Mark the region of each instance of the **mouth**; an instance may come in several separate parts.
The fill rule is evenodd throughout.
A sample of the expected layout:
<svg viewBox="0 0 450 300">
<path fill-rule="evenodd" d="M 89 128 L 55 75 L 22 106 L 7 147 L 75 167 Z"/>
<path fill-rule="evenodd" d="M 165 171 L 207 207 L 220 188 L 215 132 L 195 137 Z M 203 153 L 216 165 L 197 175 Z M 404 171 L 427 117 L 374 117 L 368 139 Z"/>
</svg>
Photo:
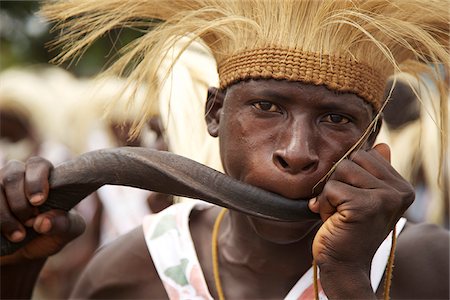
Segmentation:
<svg viewBox="0 0 450 300">
<path fill-rule="evenodd" d="M 310 179 L 308 180 L 304 180 L 300 185 L 299 180 L 288 180 L 278 181 L 273 179 L 269 180 L 251 180 L 249 179 L 243 182 L 255 186 L 271 193 L 276 194 L 284 198 L 294 201 L 308 201 L 318 196 L 322 192 L 325 182 L 315 182 Z"/>
</svg>

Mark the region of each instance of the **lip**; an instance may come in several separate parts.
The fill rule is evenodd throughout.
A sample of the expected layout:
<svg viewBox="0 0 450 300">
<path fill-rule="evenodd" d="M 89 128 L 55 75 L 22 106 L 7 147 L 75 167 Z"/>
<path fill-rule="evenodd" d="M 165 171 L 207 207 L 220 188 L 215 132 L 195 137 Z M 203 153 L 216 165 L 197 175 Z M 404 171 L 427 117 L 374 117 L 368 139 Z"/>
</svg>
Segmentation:
<svg viewBox="0 0 450 300">
<path fill-rule="evenodd" d="M 320 183 L 313 192 L 313 187 L 316 185 L 318 180 L 309 176 L 305 178 L 301 178 L 300 176 L 282 176 L 285 178 L 279 179 L 275 176 L 268 178 L 261 179 L 262 176 L 253 176 L 251 177 L 246 177 L 243 181 L 249 184 L 257 187 L 267 191 L 273 193 L 277 194 L 285 198 L 295 201 L 308 201 L 313 198 L 318 196 L 321 192 L 323 188 L 324 183 Z"/>
</svg>

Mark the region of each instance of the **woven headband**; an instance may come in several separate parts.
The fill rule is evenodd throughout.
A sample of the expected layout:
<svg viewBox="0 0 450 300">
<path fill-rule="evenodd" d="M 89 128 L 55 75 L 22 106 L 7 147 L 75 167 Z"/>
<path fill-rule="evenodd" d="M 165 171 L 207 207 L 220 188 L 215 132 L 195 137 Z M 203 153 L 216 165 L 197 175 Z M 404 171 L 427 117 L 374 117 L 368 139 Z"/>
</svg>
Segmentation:
<svg viewBox="0 0 450 300">
<path fill-rule="evenodd" d="M 239 81 L 249 79 L 282 79 L 292 81 L 296 81 L 318 85 L 324 85 L 330 89 L 335 91 L 355 93 L 373 106 L 377 110 L 381 107 L 382 101 L 382 97 L 386 80 L 377 72 L 372 68 L 365 64 L 339 57 L 291 49 L 284 49 L 273 47 L 256 49 L 242 52 L 232 56 L 222 62 L 219 66 L 220 87 L 225 88 Z"/>
</svg>

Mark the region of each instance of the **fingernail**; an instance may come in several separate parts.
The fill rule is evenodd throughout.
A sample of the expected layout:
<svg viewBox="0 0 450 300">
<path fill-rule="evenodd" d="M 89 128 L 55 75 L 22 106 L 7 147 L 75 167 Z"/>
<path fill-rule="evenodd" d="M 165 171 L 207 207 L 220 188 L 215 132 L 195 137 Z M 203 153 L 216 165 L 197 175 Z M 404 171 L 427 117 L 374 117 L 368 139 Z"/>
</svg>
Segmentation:
<svg viewBox="0 0 450 300">
<path fill-rule="evenodd" d="M 42 217 L 37 217 L 35 220 L 34 224 L 33 222 L 33 227 L 35 231 L 39 231 L 39 229 L 42 223 L 43 219 Z"/>
<path fill-rule="evenodd" d="M 51 222 L 48 218 L 44 218 L 39 226 L 39 232 L 42 233 L 46 233 L 50 231 L 51 227 Z"/>
<path fill-rule="evenodd" d="M 10 240 L 14 242 L 18 242 L 22 240 L 25 236 L 25 235 L 22 231 L 18 230 L 14 231 L 10 236 Z"/>
<path fill-rule="evenodd" d="M 33 227 L 33 226 L 35 219 L 36 218 L 32 218 L 28 220 L 23 224 L 27 227 Z"/>
<path fill-rule="evenodd" d="M 315 213 L 318 213 L 319 212 L 318 205 L 316 205 L 317 201 L 317 197 L 310 199 L 308 203 L 308 206 L 311 211 Z"/>
<path fill-rule="evenodd" d="M 44 195 L 42 193 L 39 193 L 32 195 L 30 199 L 30 203 L 33 205 L 39 205 L 43 203 L 44 201 Z"/>
</svg>

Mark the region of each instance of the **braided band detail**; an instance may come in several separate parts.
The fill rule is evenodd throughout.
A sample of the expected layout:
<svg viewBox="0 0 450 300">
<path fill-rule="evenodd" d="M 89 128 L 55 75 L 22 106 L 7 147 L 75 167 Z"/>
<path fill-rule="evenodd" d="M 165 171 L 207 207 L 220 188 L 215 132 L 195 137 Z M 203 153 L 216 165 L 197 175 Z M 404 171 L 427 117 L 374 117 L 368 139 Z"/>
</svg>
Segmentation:
<svg viewBox="0 0 450 300">
<path fill-rule="evenodd" d="M 282 79 L 292 81 L 296 81 L 318 85 L 324 85 L 332 90 L 343 92 L 349 92 L 354 93 L 363 98 L 377 110 L 381 107 L 383 93 L 386 80 L 377 71 L 365 64 L 357 62 L 344 58 L 322 54 L 302 51 L 294 49 L 284 49 L 273 47 L 258 49 L 245 51 L 232 56 L 219 64 L 220 87 L 225 88 L 239 81 L 249 79 Z"/>
</svg>

